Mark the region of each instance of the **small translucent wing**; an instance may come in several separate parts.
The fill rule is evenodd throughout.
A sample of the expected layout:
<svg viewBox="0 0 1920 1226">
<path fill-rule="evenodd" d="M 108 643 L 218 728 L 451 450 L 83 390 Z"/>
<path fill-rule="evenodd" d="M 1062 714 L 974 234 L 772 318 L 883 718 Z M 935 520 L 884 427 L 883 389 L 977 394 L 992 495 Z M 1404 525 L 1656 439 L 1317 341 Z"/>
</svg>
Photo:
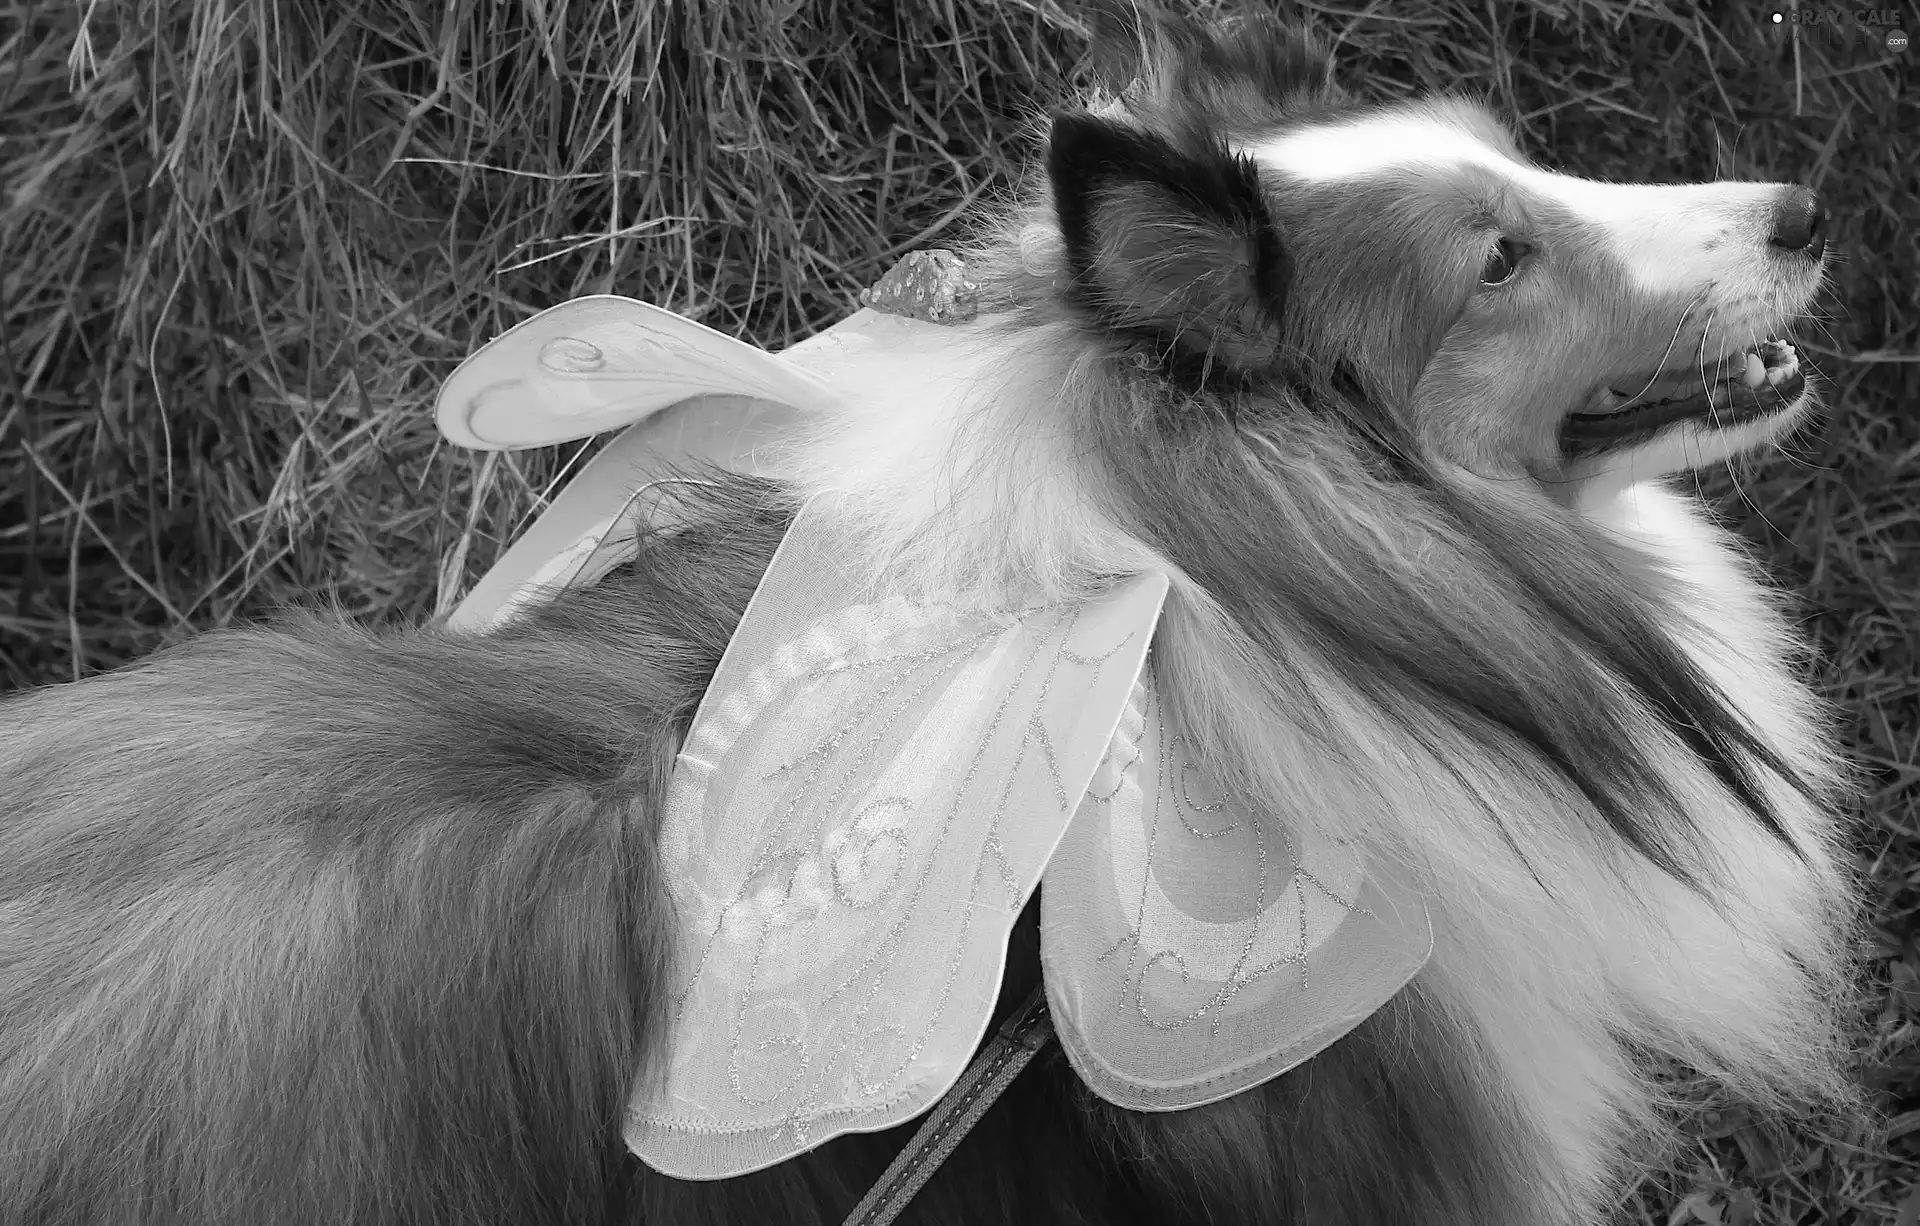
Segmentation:
<svg viewBox="0 0 1920 1226">
<path fill-rule="evenodd" d="M 830 493 L 809 502 L 784 540 L 728 649 L 677 760 L 659 844 L 676 914 L 678 976 L 667 1062 L 640 1077 L 625 1128 L 630 1147 L 653 1168 L 682 1178 L 721 1179 L 776 1164 L 842 1133 L 894 1127 L 928 1108 L 957 1079 L 985 1031 L 998 993 L 1009 933 L 1113 737 L 1144 660 L 1167 586 L 1165 576 L 1143 576 L 1084 606 L 1032 608 L 994 620 L 912 605 L 896 597 L 861 598 Z"/>
<path fill-rule="evenodd" d="M 670 312 L 632 299 L 609 295 L 584 297 L 560 304 L 514 327 L 471 355 L 443 385 L 436 409 L 438 427 L 451 442 L 474 449 L 497 450 L 531 447 L 578 439 L 631 424 L 659 410 L 696 396 L 711 394 L 745 396 L 806 409 L 833 403 L 832 387 L 794 363 Z"/>
<path fill-rule="evenodd" d="M 829 411 L 842 383 L 900 388 L 905 412 L 927 389 L 925 354 L 955 343 L 954 329 L 864 309 L 775 356 L 662 309 L 623 297 L 601 296 L 569 301 L 520 324 L 473 354 L 442 387 L 437 421 L 448 440 L 474 449 L 497 450 L 566 441 L 621 427 L 627 430 L 595 455 L 448 616 L 449 627 L 483 631 L 566 586 L 589 581 L 590 558 L 621 559 L 619 546 L 636 491 L 687 466 L 710 465 L 735 472 L 774 474 L 795 428 L 809 412 Z"/>
<path fill-rule="evenodd" d="M 1305 823 L 1261 813 L 1213 790 L 1155 692 L 1150 671 L 1135 689 L 1113 744 L 1043 879 L 1042 961 L 1057 1032 L 1074 1068 L 1098 1095 L 1123 1109 L 1177 1111 L 1230 1097 L 1295 1067 L 1349 1032 L 1407 983 L 1431 954 L 1432 935 L 1422 898 L 1387 865 Z"/>
</svg>

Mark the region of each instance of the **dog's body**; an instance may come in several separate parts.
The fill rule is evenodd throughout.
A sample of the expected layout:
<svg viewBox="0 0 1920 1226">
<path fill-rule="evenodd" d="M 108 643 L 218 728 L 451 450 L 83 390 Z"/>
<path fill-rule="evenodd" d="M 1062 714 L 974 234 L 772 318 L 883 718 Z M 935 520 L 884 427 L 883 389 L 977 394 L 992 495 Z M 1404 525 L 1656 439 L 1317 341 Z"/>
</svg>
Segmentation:
<svg viewBox="0 0 1920 1226">
<path fill-rule="evenodd" d="M 1821 272 L 1813 203 L 1783 187 L 1612 188 L 1537 171 L 1475 107 L 1346 104 L 1306 48 L 1271 30 L 1229 42 L 1152 29 L 1146 70 L 1126 98 L 1054 122 L 1049 195 L 975 256 L 989 313 L 923 359 L 915 389 L 849 386 L 845 411 L 812 426 L 777 481 L 730 478 L 687 494 L 677 528 L 646 537 L 633 564 L 490 635 L 369 634 L 322 622 L 207 636 L 115 675 L 17 697 L 0 710 L 0 1222 L 836 1222 L 902 1143 L 898 1134 L 845 1137 L 775 1169 L 714 1185 L 665 1180 L 626 1158 L 619 1126 L 633 1076 L 660 1055 L 670 930 L 652 837 L 679 741 L 796 506 L 817 488 L 843 489 L 874 585 L 943 604 L 1003 606 L 1010 591 L 1071 600 L 1146 568 L 1174 583 L 1154 646 L 1158 680 L 1213 770 L 1240 794 L 1393 857 L 1420 881 L 1436 931 L 1432 961 L 1388 1006 L 1299 1070 L 1211 1108 L 1136 1116 L 1096 1101 L 1056 1056 L 1022 1078 L 913 1203 L 908 1221 L 1512 1225 L 1593 1221 L 1640 1144 L 1661 1140 L 1654 1060 L 1678 1060 L 1767 1105 L 1845 1102 L 1833 1024 L 1852 913 L 1833 809 L 1843 786 L 1783 620 L 1724 532 L 1653 478 L 1773 441 L 1810 411 L 1790 350 L 1759 343 L 1809 301 Z M 1024 997 L 1037 975 L 1020 939 L 1004 997 Z"/>
</svg>

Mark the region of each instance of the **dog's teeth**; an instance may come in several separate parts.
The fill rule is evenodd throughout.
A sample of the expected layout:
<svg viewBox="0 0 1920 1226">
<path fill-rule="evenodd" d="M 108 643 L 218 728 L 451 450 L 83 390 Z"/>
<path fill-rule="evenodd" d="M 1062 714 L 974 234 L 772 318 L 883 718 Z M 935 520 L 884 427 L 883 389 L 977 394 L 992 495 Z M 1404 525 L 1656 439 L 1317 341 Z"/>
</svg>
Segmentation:
<svg viewBox="0 0 1920 1226">
<path fill-rule="evenodd" d="M 1756 389 L 1766 382 L 1768 377 L 1768 371 L 1765 363 L 1757 353 L 1749 353 L 1746 358 L 1743 380 L 1746 386 L 1751 389 Z"/>
<path fill-rule="evenodd" d="M 1621 398 L 1611 390 L 1603 388 L 1593 400 L 1589 410 L 1592 414 L 1603 414 L 1610 413 L 1616 410 L 1622 402 Z"/>
</svg>

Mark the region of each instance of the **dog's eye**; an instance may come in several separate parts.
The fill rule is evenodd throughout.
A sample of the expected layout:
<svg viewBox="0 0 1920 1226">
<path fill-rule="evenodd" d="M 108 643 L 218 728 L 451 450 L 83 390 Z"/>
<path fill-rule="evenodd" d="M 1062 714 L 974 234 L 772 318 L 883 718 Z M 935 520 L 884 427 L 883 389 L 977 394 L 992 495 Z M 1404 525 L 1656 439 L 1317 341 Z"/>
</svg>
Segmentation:
<svg viewBox="0 0 1920 1226">
<path fill-rule="evenodd" d="M 1529 244 L 1503 236 L 1488 255 L 1479 279 L 1483 285 L 1494 286 L 1505 284 L 1517 273 L 1520 262 L 1530 250 Z"/>
</svg>

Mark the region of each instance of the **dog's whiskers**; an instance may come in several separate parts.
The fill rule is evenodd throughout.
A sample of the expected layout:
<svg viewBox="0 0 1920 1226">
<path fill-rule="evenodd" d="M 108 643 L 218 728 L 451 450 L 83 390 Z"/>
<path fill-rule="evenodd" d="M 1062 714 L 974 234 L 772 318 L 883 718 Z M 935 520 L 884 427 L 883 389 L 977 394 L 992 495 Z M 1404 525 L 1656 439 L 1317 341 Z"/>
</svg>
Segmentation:
<svg viewBox="0 0 1920 1226">
<path fill-rule="evenodd" d="M 1708 298 L 1708 291 L 1703 291 L 1691 300 L 1681 313 L 1654 372 L 1640 390 L 1624 402 L 1627 407 L 1633 405 L 1652 388 L 1666 371 L 1666 364 L 1672 354 L 1692 312 Z"/>
</svg>

